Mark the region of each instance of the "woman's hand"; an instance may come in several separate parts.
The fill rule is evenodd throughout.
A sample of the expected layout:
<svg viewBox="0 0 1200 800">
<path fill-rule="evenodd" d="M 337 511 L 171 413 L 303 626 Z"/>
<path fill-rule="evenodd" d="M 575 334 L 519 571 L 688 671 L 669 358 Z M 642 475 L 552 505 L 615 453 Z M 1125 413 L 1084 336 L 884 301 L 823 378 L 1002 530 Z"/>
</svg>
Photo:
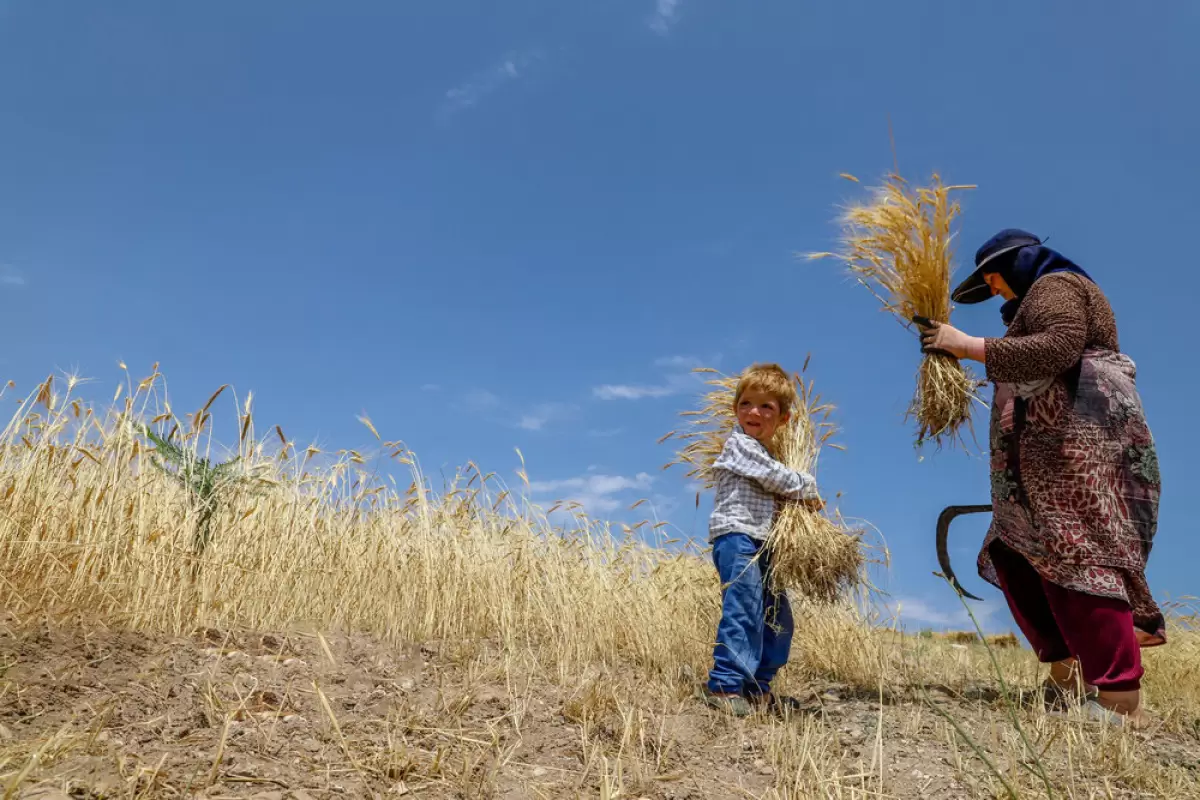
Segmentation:
<svg viewBox="0 0 1200 800">
<path fill-rule="evenodd" d="M 923 327 L 920 333 L 923 353 L 940 351 L 961 359 L 966 358 L 983 362 L 985 357 L 984 338 L 970 336 L 946 323 L 932 322 L 930 327 Z"/>
</svg>

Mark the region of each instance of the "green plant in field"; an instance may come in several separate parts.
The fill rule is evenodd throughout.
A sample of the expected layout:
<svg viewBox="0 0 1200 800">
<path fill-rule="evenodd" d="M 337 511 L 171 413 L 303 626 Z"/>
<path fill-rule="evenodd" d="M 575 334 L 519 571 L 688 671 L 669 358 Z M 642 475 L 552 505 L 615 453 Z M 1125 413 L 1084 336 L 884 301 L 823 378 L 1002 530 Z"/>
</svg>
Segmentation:
<svg viewBox="0 0 1200 800">
<path fill-rule="evenodd" d="M 234 490 L 260 487 L 266 484 L 254 470 L 244 470 L 240 455 L 222 463 L 214 464 L 207 458 L 158 434 L 147 425 L 142 425 L 142 432 L 155 448 L 150 462 L 161 472 L 177 481 L 187 491 L 189 506 L 196 515 L 192 546 L 193 555 L 201 556 L 211 542 L 213 520 L 216 513 Z"/>
</svg>

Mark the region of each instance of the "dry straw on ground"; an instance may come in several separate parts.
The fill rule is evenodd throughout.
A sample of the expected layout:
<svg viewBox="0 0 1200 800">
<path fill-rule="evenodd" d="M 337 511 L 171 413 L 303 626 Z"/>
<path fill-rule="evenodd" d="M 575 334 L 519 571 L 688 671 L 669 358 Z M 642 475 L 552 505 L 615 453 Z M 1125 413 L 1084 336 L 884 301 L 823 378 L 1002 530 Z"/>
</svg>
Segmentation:
<svg viewBox="0 0 1200 800">
<path fill-rule="evenodd" d="M 777 588 L 796 590 L 815 602 L 835 602 L 864 584 L 866 560 L 859 532 L 848 529 L 844 521 L 794 503 L 786 503 L 777 518 L 767 543 L 772 557 L 771 573 Z M 712 369 L 701 368 L 694 371 L 716 376 L 706 383 L 713 388 L 703 396 L 701 409 L 681 412 L 691 422 L 688 430 L 672 432 L 659 441 L 673 438 L 684 442 L 672 464 L 690 465 L 689 477 L 700 480 L 708 489 L 713 487 L 712 468 L 736 422 L 734 398 L 740 375 L 725 376 Z M 798 400 L 787 424 L 780 427 L 767 448 L 790 469 L 815 474 L 820 451 L 836 431 L 829 419 L 832 406 L 823 402 L 800 373 L 793 375 Z"/>
<path fill-rule="evenodd" d="M 951 192 L 974 186 L 945 186 L 935 173 L 929 186 L 912 188 L 901 176 L 892 172 L 881 187 L 873 188 L 870 201 L 849 206 L 840 219 L 843 225 L 841 253 L 810 253 L 809 258 L 835 257 L 845 262 L 856 279 L 879 299 L 884 309 L 894 314 L 911 331 L 915 315 L 939 322 L 949 322 L 952 267 L 952 225 L 960 210 L 959 203 L 950 199 Z M 916 391 L 909 413 L 918 423 L 917 444 L 931 440 L 938 444 L 960 440 L 962 427 L 970 425 L 971 410 L 980 384 L 956 359 L 944 354 L 927 354 L 920 365 Z M 846 178 L 857 183 L 859 179 L 845 174 Z"/>
</svg>

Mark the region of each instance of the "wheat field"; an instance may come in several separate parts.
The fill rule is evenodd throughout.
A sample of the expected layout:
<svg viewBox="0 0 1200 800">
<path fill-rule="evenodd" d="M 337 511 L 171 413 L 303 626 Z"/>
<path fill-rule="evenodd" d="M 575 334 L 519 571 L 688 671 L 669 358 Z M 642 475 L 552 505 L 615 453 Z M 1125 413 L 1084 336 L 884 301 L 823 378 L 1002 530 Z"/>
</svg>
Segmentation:
<svg viewBox="0 0 1200 800">
<path fill-rule="evenodd" d="M 323 453 L 255 424 L 252 399 L 225 387 L 192 413 L 176 412 L 157 367 L 144 380 L 127 376 L 106 406 L 83 401 L 74 377 L 48 379 L 19 402 L 0 440 L 0 593 L 11 620 L 57 620 L 172 637 L 200 630 L 253 631 L 309 630 L 370 636 L 384 648 L 437 642 L 478 675 L 492 675 L 513 704 L 540 685 L 565 693 L 562 717 L 585 754 L 574 793 L 550 791 L 544 796 L 665 797 L 687 769 L 670 769 L 663 757 L 666 719 L 707 719 L 692 696 L 707 669 L 719 606 L 718 581 L 705 552 L 656 547 L 653 525 L 622 531 L 588 518 L 578 507 L 542 509 L 530 503 L 523 467 L 510 483 L 469 463 L 443 487 L 431 486 L 415 455 L 362 420 L 373 444 L 370 450 Z M 1018 701 L 1037 687 L 1041 674 L 1028 650 L 904 634 L 858 597 L 817 609 L 797 600 L 797 644 L 778 687 L 799 697 L 811 686 L 835 686 L 842 697 L 857 698 L 874 730 L 849 757 L 845 737 L 820 719 L 688 723 L 752 749 L 771 776 L 762 791 L 689 796 L 886 797 L 920 792 L 921 767 L 888 772 L 896 755 L 884 728 L 927 738 L 945 769 L 973 788 L 967 796 L 1200 796 L 1194 763 L 1168 759 L 1137 735 L 1075 727 L 1020 706 Z M 1168 646 L 1147 654 L 1146 694 L 1163 727 L 1154 736 L 1186 751 L 1200 733 L 1200 639 L 1181 609 Z M 49 740 L 0 745 L 0 786 L 12 797 L 51 767 Z M 404 774 L 410 784 L 423 774 L 433 796 L 492 796 L 459 787 L 438 760 Z M 355 753 L 333 709 L 326 704 L 350 770 L 394 782 L 394 775 Z M 491 776 L 516 763 L 497 746 Z M 130 782 L 127 797 L 156 796 Z M 210 774 L 212 786 L 222 773 L 219 751 Z M 388 754 L 400 747 L 389 733 Z"/>
</svg>

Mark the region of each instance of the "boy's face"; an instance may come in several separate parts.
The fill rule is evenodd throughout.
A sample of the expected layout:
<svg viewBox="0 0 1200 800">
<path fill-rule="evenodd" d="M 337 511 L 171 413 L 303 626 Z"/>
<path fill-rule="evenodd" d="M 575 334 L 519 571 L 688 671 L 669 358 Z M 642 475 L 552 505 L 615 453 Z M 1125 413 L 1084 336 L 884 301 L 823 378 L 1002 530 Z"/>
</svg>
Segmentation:
<svg viewBox="0 0 1200 800">
<path fill-rule="evenodd" d="M 743 393 L 738 402 L 736 412 L 738 422 L 749 436 L 765 444 L 774 434 L 779 426 L 787 421 L 787 415 L 781 412 L 779 403 L 773 396 L 757 390 L 749 389 Z"/>
</svg>

